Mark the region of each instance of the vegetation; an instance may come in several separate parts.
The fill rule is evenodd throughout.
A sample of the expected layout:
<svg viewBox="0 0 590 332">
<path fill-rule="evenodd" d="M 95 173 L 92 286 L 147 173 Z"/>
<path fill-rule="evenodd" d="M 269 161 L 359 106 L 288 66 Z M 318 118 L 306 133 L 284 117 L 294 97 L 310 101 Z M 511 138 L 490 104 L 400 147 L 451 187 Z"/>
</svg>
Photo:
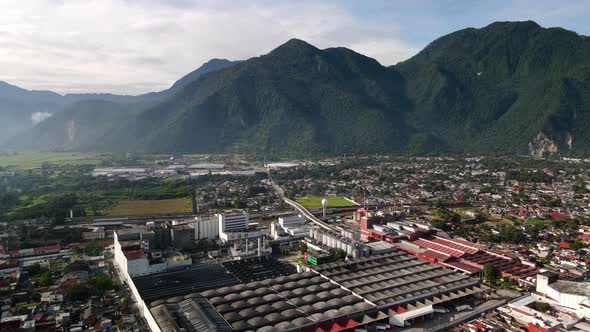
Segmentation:
<svg viewBox="0 0 590 332">
<path fill-rule="evenodd" d="M 43 167 L 41 166 L 56 165 L 62 166 L 69 165 L 102 165 L 103 159 L 99 155 L 88 153 L 46 152 L 17 152 L 19 153 L 0 154 L 0 168 L 19 169 L 29 169 Z"/>
<path fill-rule="evenodd" d="M 71 286 L 70 287 L 67 294 L 71 301 L 83 301 L 87 300 L 90 296 L 102 296 L 109 290 L 113 289 L 115 285 L 112 279 L 105 274 L 101 274 L 96 276 L 90 277 L 86 283 L 78 283 Z"/>
<path fill-rule="evenodd" d="M 87 245 L 86 246 L 84 249 L 85 254 L 89 256 L 98 256 L 103 252 L 103 248 L 99 246 L 96 242 L 92 242 Z"/>
<path fill-rule="evenodd" d="M 296 201 L 302 205 L 307 208 L 317 208 L 322 207 L 321 203 L 323 199 L 326 199 L 329 207 L 340 206 L 350 206 L 355 205 L 346 199 L 341 197 L 329 197 L 311 196 L 307 197 L 297 198 Z"/>
<path fill-rule="evenodd" d="M 495 280 L 499 278 L 499 274 L 495 268 L 492 264 L 486 263 L 483 268 L 482 273 L 483 278 L 489 282 L 490 284 L 494 282 Z"/>
<path fill-rule="evenodd" d="M 190 201 L 185 198 L 191 196 L 191 182 L 183 179 L 168 179 L 150 178 L 137 181 L 131 181 L 120 178 L 93 177 L 88 174 L 92 168 L 81 166 L 67 168 L 64 172 L 53 170 L 33 170 L 17 173 L 13 176 L 0 177 L 0 218 L 8 220 L 43 218 L 50 218 L 61 224 L 69 216 L 71 208 L 75 216 L 96 215 L 104 215 L 109 213 L 112 207 L 121 201 L 149 200 L 155 206 L 166 209 L 171 207 L 174 202 L 174 212 L 190 211 Z M 181 199 L 177 201 L 165 201 L 161 206 L 152 200 Z M 127 207 L 132 208 L 134 203 L 128 203 Z"/>
<path fill-rule="evenodd" d="M 300 40 L 291 40 L 268 54 L 204 76 L 180 89 L 171 97 L 162 101 L 119 104 L 108 101 L 83 102 L 51 117 L 29 132 L 11 141 L 14 147 L 53 149 L 65 148 L 91 151 L 209 152 L 245 153 L 261 156 L 309 156 L 360 153 L 398 153 L 421 154 L 456 153 L 519 154 L 531 152 L 542 154 L 544 145 L 553 144 L 562 152 L 569 152 L 569 141 L 572 136 L 571 153 L 590 153 L 590 115 L 579 111 L 590 108 L 589 74 L 590 40 L 569 31 L 557 28 L 544 29 L 533 22 L 499 22 L 480 29 L 464 29 L 439 38 L 410 60 L 388 68 L 371 59 L 344 48 L 320 50 Z M 68 120 L 76 124 L 77 140 L 70 140 L 62 127 Z"/>
<path fill-rule="evenodd" d="M 542 302 L 535 302 L 534 305 L 535 309 L 541 312 L 546 312 L 550 310 L 550 306 L 548 303 Z"/>
</svg>

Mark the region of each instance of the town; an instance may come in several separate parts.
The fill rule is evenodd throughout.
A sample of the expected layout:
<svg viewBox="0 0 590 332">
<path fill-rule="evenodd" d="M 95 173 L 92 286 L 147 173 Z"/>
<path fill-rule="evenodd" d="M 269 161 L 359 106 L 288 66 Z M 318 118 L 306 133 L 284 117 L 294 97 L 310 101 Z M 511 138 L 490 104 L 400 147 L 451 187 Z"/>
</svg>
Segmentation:
<svg viewBox="0 0 590 332">
<path fill-rule="evenodd" d="M 203 160 L 180 155 L 133 163 L 126 157 L 108 165 L 66 165 L 48 164 L 26 169 L 6 167 L 0 171 L 2 212 L 0 222 L 0 331 L 443 331 L 590 331 L 590 160 L 570 158 L 553 159 L 472 157 L 345 157 L 320 160 L 259 161 L 243 159 Z"/>
</svg>

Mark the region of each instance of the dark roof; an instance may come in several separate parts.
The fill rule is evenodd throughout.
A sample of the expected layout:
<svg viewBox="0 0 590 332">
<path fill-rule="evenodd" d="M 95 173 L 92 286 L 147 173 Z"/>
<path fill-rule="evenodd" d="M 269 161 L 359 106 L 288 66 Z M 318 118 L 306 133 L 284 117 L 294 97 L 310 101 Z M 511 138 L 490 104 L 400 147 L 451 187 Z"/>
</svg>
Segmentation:
<svg viewBox="0 0 590 332">
<path fill-rule="evenodd" d="M 209 290 L 202 293 L 232 327 L 235 330 L 260 330 L 264 331 L 291 329 L 299 327 L 313 327 L 317 322 L 309 318 L 312 314 L 329 312 L 328 318 L 339 317 L 376 308 L 350 292 L 331 282 L 314 272 L 298 273 L 232 286 Z M 347 308 L 346 312 L 339 310 L 343 307 Z M 363 306 L 353 306 L 359 304 Z"/>
<path fill-rule="evenodd" d="M 288 275 L 296 272 L 296 269 L 293 265 L 281 262 L 275 258 L 270 256 L 258 257 L 232 261 L 224 262 L 223 265 L 229 272 L 238 278 L 241 282 L 246 283 L 253 281 Z"/>
<path fill-rule="evenodd" d="M 162 331 L 180 331 L 199 332 L 232 331 L 231 327 L 207 300 L 203 297 L 199 295 L 189 295 L 185 297 L 176 297 L 165 302 L 154 305 L 150 310 L 154 318 Z"/>
<path fill-rule="evenodd" d="M 155 274 L 151 275 L 133 278 L 133 281 L 140 294 L 146 303 L 175 296 L 184 296 L 188 294 L 194 293 L 226 286 L 234 285 L 238 283 L 238 279 L 233 276 L 219 264 L 204 264 L 194 265 L 189 269 Z"/>
</svg>

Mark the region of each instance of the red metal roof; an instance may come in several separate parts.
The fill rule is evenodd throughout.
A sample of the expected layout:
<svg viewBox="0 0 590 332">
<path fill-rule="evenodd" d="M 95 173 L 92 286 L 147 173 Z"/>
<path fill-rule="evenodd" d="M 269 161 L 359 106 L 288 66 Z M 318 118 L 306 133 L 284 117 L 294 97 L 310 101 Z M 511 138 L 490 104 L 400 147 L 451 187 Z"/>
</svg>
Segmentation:
<svg viewBox="0 0 590 332">
<path fill-rule="evenodd" d="M 454 240 L 449 240 L 438 237 L 435 236 L 432 240 L 432 241 L 448 247 L 472 254 L 477 253 L 479 250 L 473 246 L 468 246 L 462 243 L 460 243 Z"/>
<path fill-rule="evenodd" d="M 68 287 L 73 285 L 77 283 L 78 281 L 78 279 L 76 278 L 70 278 L 66 280 L 60 285 L 63 287 Z"/>
<path fill-rule="evenodd" d="M 448 267 L 454 268 L 473 274 L 478 272 L 481 271 L 481 268 L 466 264 L 459 261 L 454 260 L 452 261 L 444 262 L 443 265 L 450 266 Z"/>
<path fill-rule="evenodd" d="M 452 255 L 446 254 L 441 253 L 428 249 L 422 253 L 420 254 L 430 257 L 439 261 L 445 261 L 452 257 L 450 256 Z"/>
<path fill-rule="evenodd" d="M 413 242 L 413 243 L 419 245 L 423 247 L 429 248 L 445 254 L 448 254 L 455 257 L 459 257 L 464 256 L 465 252 L 452 248 L 433 242 L 429 240 L 423 239 L 418 239 Z"/>
<path fill-rule="evenodd" d="M 43 247 L 33 248 L 33 251 L 36 253 L 41 252 L 54 251 L 58 251 L 61 249 L 60 245 L 54 245 L 52 246 L 47 246 Z"/>
</svg>

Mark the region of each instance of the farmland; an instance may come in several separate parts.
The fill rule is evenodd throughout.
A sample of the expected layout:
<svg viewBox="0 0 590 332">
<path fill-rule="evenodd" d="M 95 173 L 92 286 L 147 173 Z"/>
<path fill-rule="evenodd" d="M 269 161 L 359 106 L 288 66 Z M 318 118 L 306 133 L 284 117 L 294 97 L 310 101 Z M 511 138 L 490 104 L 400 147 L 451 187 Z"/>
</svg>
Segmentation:
<svg viewBox="0 0 590 332">
<path fill-rule="evenodd" d="M 113 207 L 109 213 L 109 215 L 128 215 L 151 214 L 166 214 L 173 213 L 192 212 L 192 206 L 190 198 L 177 198 L 175 199 L 151 200 L 128 200 L 120 201 L 116 204 Z"/>
<path fill-rule="evenodd" d="M 61 166 L 70 165 L 98 165 L 102 164 L 101 158 L 98 154 L 86 153 L 62 152 L 20 152 L 22 153 L 8 154 L 0 154 L 0 167 L 19 170 L 37 168 L 46 165 L 57 165 Z"/>
</svg>

